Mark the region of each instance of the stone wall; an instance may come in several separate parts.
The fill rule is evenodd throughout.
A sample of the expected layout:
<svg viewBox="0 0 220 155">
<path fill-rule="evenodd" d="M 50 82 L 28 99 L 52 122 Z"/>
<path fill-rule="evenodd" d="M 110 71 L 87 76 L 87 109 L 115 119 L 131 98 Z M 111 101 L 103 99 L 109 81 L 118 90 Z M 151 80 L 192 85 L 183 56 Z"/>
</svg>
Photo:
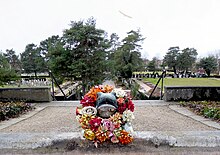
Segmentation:
<svg viewBox="0 0 220 155">
<path fill-rule="evenodd" d="M 0 88 L 0 101 L 21 101 L 38 102 L 50 102 L 51 100 L 51 98 L 50 87 L 32 87 L 30 88 Z"/>
<path fill-rule="evenodd" d="M 209 86 L 211 87 L 205 86 L 165 86 L 164 91 L 164 100 L 167 101 L 200 101 L 205 100 L 220 101 L 220 87 L 215 87 Z"/>
</svg>

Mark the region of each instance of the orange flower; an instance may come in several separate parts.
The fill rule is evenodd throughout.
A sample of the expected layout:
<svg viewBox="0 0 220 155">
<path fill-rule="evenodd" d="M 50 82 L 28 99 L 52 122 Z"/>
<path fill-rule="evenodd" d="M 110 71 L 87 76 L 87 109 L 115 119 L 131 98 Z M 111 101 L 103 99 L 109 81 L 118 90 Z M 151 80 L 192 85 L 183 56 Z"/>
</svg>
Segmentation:
<svg viewBox="0 0 220 155">
<path fill-rule="evenodd" d="M 108 85 L 105 85 L 103 88 L 103 92 L 106 93 L 110 93 L 113 89 L 113 87 Z"/>
<path fill-rule="evenodd" d="M 97 86 L 93 87 L 92 87 L 88 93 L 85 95 L 90 97 L 93 98 L 96 102 L 97 97 L 97 93 L 100 92 L 102 92 L 101 88 Z"/>
<path fill-rule="evenodd" d="M 120 131 L 120 136 L 118 138 L 120 143 L 123 144 L 127 144 L 132 142 L 133 141 L 133 137 L 127 132 L 125 130 L 121 130 L 123 131 Z"/>
<path fill-rule="evenodd" d="M 115 128 L 119 128 L 120 127 L 122 122 L 121 123 L 122 115 L 121 114 L 117 112 L 118 113 L 116 113 L 112 116 L 110 116 L 109 120 L 112 121 L 113 125 L 114 123 Z"/>
<path fill-rule="evenodd" d="M 102 127 L 100 126 L 96 132 L 95 133 L 97 141 L 98 139 L 100 143 L 104 142 L 105 141 L 109 138 L 110 133 Z"/>
</svg>

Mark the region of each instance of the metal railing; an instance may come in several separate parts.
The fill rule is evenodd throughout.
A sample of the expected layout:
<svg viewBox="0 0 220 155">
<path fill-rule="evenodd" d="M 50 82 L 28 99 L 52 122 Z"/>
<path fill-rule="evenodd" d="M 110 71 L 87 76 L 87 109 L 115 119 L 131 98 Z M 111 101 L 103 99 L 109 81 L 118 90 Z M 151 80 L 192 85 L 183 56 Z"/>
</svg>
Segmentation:
<svg viewBox="0 0 220 155">
<path fill-rule="evenodd" d="M 160 77 L 157 82 L 157 83 L 154 88 L 149 97 L 150 100 L 154 92 L 158 86 L 159 83 L 162 78 L 161 87 L 160 96 L 160 100 L 162 100 L 163 96 L 163 91 L 164 79 L 166 72 L 164 69 Z"/>
<path fill-rule="evenodd" d="M 49 74 L 52 80 L 52 94 L 53 100 L 56 100 L 55 95 L 54 87 L 54 83 L 56 83 L 56 84 L 60 90 L 64 97 L 64 100 L 68 99 L 67 98 L 65 94 L 62 89 L 58 83 L 56 79 L 52 73 L 52 72 L 49 71 Z"/>
</svg>

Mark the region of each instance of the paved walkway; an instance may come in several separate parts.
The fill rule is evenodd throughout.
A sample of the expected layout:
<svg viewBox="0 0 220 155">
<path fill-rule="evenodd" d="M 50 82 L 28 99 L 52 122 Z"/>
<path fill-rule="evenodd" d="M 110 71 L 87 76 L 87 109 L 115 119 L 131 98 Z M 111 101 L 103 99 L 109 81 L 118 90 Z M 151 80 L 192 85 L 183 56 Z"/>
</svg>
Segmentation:
<svg viewBox="0 0 220 155">
<path fill-rule="evenodd" d="M 146 94 L 148 92 L 150 92 L 148 91 L 152 89 L 151 88 L 141 81 L 136 79 L 134 79 L 136 83 L 140 85 L 140 90 L 141 92 Z"/>
<path fill-rule="evenodd" d="M 133 127 L 136 133 L 135 137 L 142 140 L 134 142 L 134 145 L 139 145 L 146 141 L 150 141 L 156 145 L 164 144 L 172 146 L 191 147 L 220 147 L 220 125 L 217 123 L 196 115 L 185 108 L 181 107 L 174 103 L 170 103 L 161 101 L 152 101 L 148 100 L 144 101 L 134 101 L 135 107 L 135 119 L 133 122 Z M 79 101 L 56 101 L 56 102 L 36 104 L 36 109 L 33 111 L 19 118 L 12 119 L 0 123 L 0 151 L 6 149 L 31 149 L 51 145 L 57 141 L 72 139 L 79 140 L 81 136 L 81 130 L 78 123 L 75 118 L 75 108 L 79 105 Z"/>
</svg>

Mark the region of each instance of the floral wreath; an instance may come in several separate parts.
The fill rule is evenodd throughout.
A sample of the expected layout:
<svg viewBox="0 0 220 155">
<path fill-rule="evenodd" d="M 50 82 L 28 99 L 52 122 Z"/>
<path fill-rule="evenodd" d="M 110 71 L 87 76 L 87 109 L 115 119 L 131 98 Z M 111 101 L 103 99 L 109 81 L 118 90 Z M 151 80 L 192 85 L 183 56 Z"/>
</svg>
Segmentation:
<svg viewBox="0 0 220 155">
<path fill-rule="evenodd" d="M 83 98 L 80 102 L 81 106 L 76 108 L 76 118 L 80 124 L 83 130 L 83 134 L 84 138 L 94 142 L 94 143 L 97 148 L 98 143 L 102 143 L 106 141 L 109 141 L 113 143 L 130 144 L 133 140 L 133 134 L 134 132 L 131 123 L 134 118 L 133 111 L 134 113 L 134 105 L 131 99 L 129 94 L 126 94 L 125 90 L 119 89 L 113 89 L 113 87 L 108 85 L 103 86 L 102 85 L 98 86 L 93 86 L 90 90 Z M 97 99 L 97 92 L 108 93 L 114 93 L 116 97 L 117 103 L 117 108 L 114 114 L 113 114 L 108 118 L 104 118 L 100 117 L 97 113 L 96 105 Z"/>
</svg>

